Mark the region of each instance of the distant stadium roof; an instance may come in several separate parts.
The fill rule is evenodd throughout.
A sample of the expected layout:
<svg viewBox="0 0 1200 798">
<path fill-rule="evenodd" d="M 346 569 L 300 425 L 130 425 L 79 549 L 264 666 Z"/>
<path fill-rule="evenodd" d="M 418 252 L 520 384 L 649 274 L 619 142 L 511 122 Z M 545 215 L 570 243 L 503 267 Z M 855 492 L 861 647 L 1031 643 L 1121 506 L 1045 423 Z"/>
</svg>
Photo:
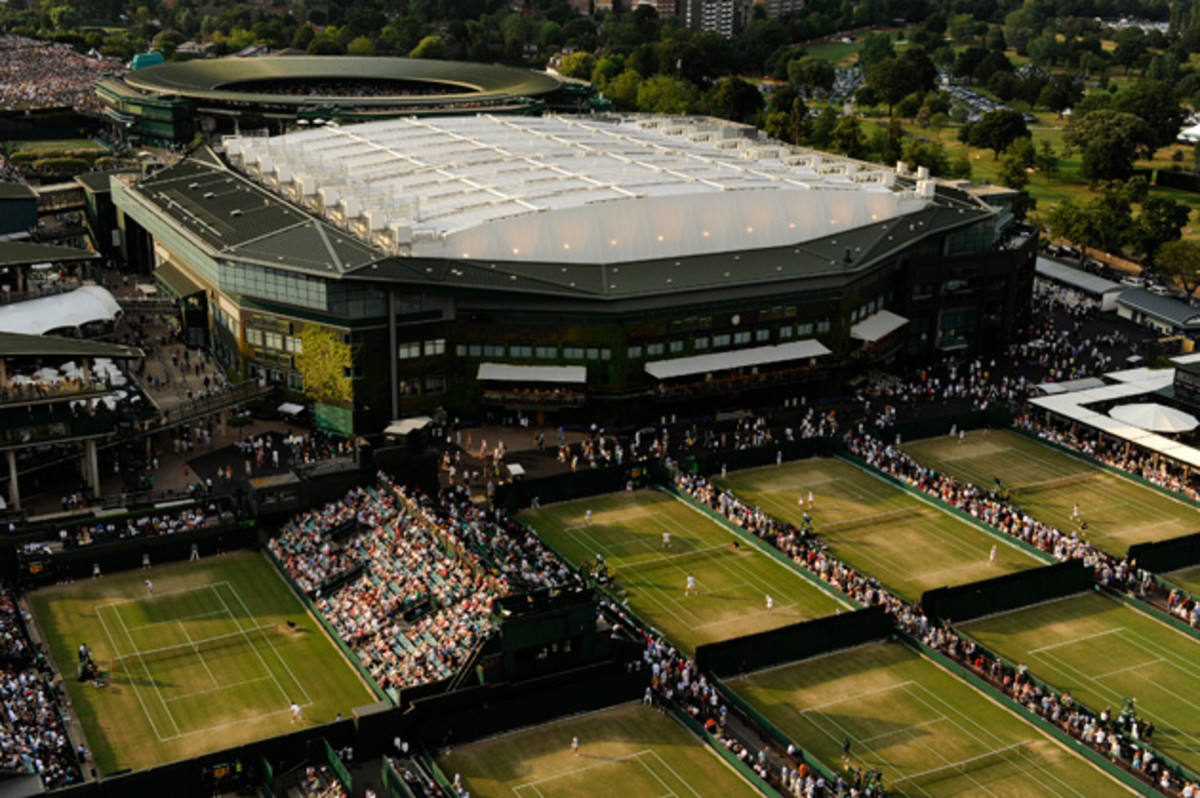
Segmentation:
<svg viewBox="0 0 1200 798">
<path fill-rule="evenodd" d="M 122 311 L 112 294 L 103 288 L 95 285 L 80 287 L 70 292 L 13 303 L 0 307 L 0 332 L 19 333 L 41 335 L 51 330 L 67 327 L 78 327 L 92 322 L 111 320 Z"/>
<path fill-rule="evenodd" d="M 878 237 L 845 241 L 824 256 L 832 263 L 848 262 L 900 230 L 888 231 L 888 222 L 939 205 L 951 205 L 929 185 L 898 180 L 890 169 L 762 139 L 753 129 L 708 118 L 641 116 L 616 117 L 457 117 L 395 120 L 293 133 L 273 138 L 226 138 L 224 146 L 232 163 L 269 186 L 402 257 L 534 263 L 607 264 L 793 246 L 878 225 Z M 964 199 L 953 209 L 959 214 L 991 212 L 979 201 Z"/>
<path fill-rule="evenodd" d="M 810 358 L 831 354 L 830 350 L 818 341 L 810 339 L 790 343 L 650 362 L 645 364 L 645 371 L 657 379 L 666 379 L 738 368 L 747 368 L 792 360 Z"/>
</svg>

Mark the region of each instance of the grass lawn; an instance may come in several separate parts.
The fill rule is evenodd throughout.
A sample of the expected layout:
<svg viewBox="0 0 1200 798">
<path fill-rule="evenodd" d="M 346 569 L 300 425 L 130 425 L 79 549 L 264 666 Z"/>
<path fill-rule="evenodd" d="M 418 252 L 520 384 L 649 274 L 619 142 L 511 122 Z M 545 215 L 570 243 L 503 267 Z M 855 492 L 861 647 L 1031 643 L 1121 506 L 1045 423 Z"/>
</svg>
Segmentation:
<svg viewBox="0 0 1200 798">
<path fill-rule="evenodd" d="M 991 535 L 846 462 L 830 458 L 816 458 L 733 473 L 717 482 L 777 518 L 799 526 L 803 515 L 796 498 L 812 492 L 817 503 L 809 510 L 816 523 L 816 532 L 844 562 L 879 579 L 884 586 L 909 600 L 918 600 L 924 591 L 937 587 L 962 584 L 1040 565 L 1041 561 L 1002 537 Z M 992 547 L 996 548 L 996 563 L 988 562 Z"/>
<path fill-rule="evenodd" d="M 700 644 L 719 641 L 832 614 L 849 607 L 749 542 L 734 550 L 735 535 L 684 502 L 661 491 L 645 490 L 630 494 L 609 494 L 523 512 L 520 519 L 532 526 L 542 538 L 571 562 L 591 561 L 599 552 L 615 572 L 617 586 L 625 592 L 634 611 L 690 654 Z M 686 577 L 694 575 L 698 593 L 685 597 Z M 670 532 L 670 549 L 663 548 L 663 532 Z M 765 596 L 773 597 L 774 610 L 766 611 Z M 591 525 L 585 524 L 585 512 L 590 509 L 594 514 Z"/>
<path fill-rule="evenodd" d="M 16 151 L 49 150 L 70 150 L 81 149 L 104 150 L 103 145 L 91 139 L 80 139 L 41 140 L 23 141 L 12 141 Z"/>
<path fill-rule="evenodd" d="M 760 794 L 672 716 L 638 703 L 572 717 L 459 747 L 436 760 L 449 780 L 460 773 L 464 788 L 472 795 L 529 798 L 617 795 L 640 798 L 722 796 L 752 796 Z M 569 746 L 573 737 L 579 737 L 579 756 L 573 756 Z"/>
<path fill-rule="evenodd" d="M 1138 715 L 1153 722 L 1156 727 L 1151 743 L 1159 750 L 1193 768 L 1200 767 L 1200 732 L 1195 725 L 1200 706 L 1200 640 L 1145 615 L 1106 595 L 1090 592 L 962 624 L 958 628 L 1010 659 L 1027 664 L 1034 675 L 1071 694 L 1097 712 L 1107 706 L 1117 713 L 1126 697 L 1136 697 Z"/>
<path fill-rule="evenodd" d="M 171 563 L 38 590 L 30 595 L 34 610 L 85 730 L 99 769 L 104 774 L 125 768 L 140 769 L 292 731 L 289 707 L 293 701 L 301 705 L 306 726 L 333 721 L 338 713 L 348 717 L 353 707 L 373 702 L 373 694 L 263 556 L 255 552 L 238 552 L 194 562 Z M 74 679 L 79 645 L 88 645 L 107 685 L 101 689 Z M 148 577 L 153 583 L 153 596 L 144 583 Z"/>
<path fill-rule="evenodd" d="M 1200 565 L 1160 574 L 1164 579 L 1177 586 L 1185 589 L 1194 595 L 1200 594 Z"/>
<path fill-rule="evenodd" d="M 730 686 L 791 737 L 819 759 L 831 764 L 841 761 L 844 737 L 851 741 L 849 767 L 881 769 L 891 795 L 947 796 L 956 795 L 1024 796 L 1033 795 L 1078 796 L 1116 795 L 1122 791 L 1116 782 L 1033 727 L 903 644 L 878 642 L 751 674 L 729 681 Z"/>
<path fill-rule="evenodd" d="M 962 444 L 948 436 L 912 441 L 901 447 L 919 462 L 988 489 L 997 475 L 1012 492 L 1013 501 L 1038 519 L 1068 533 L 1079 528 L 1072 515 L 1076 504 L 1087 526 L 1086 539 L 1113 555 L 1124 556 L 1130 544 L 1172 538 L 1200 531 L 1200 511 L 1191 504 L 1102 469 L 1007 429 L 970 431 Z"/>
</svg>

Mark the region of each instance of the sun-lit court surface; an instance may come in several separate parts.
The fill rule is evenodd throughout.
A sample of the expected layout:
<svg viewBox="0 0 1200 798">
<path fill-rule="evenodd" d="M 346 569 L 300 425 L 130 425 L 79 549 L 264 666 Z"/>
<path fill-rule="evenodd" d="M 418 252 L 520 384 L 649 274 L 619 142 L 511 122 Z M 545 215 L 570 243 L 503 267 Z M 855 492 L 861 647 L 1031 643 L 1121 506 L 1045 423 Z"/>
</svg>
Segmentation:
<svg viewBox="0 0 1200 798">
<path fill-rule="evenodd" d="M 338 713 L 349 717 L 353 708 L 375 700 L 372 693 L 266 560 L 258 553 L 240 552 L 193 562 L 180 562 L 39 589 L 31 595 L 37 617 L 48 638 L 102 773 L 129 767 L 138 769 L 270 736 L 333 720 Z M 102 675 L 103 688 L 75 680 L 79 645 L 87 645 Z M 302 717 L 293 723 L 291 704 L 300 705 Z"/>
<path fill-rule="evenodd" d="M 1146 541 L 1163 540 L 1200 531 L 1200 510 L 1185 500 L 1178 499 L 1008 430 L 979 430 L 968 432 L 962 442 L 947 435 L 905 443 L 902 448 L 920 463 L 990 490 L 998 476 L 1014 502 L 1033 516 L 1065 532 L 1078 532 L 1088 541 L 1114 555 L 1123 556 L 1130 545 Z M 1086 532 L 1081 527 L 1081 522 L 1087 522 Z M 1079 520 L 1073 517 L 1078 506 Z"/>
<path fill-rule="evenodd" d="M 879 478 L 842 460 L 814 458 L 732 473 L 717 483 L 778 519 L 800 526 L 805 510 L 814 518 L 817 535 L 846 563 L 879 579 L 886 587 L 911 600 L 918 600 L 923 592 L 933 588 L 963 584 L 1043 564 L 1038 558 L 1001 536 L 990 534 Z M 810 493 L 815 503 L 807 505 Z"/>
<path fill-rule="evenodd" d="M 437 758 L 438 765 L 449 780 L 459 773 L 464 787 L 471 795 L 524 798 L 568 798 L 616 794 L 633 798 L 713 798 L 759 795 L 758 791 L 670 715 L 639 703 L 573 717 L 459 747 Z M 578 756 L 572 755 L 571 739 L 579 738 Z"/>
<path fill-rule="evenodd" d="M 1107 706 L 1117 714 L 1126 698 L 1135 698 L 1138 715 L 1156 726 L 1151 742 L 1156 749 L 1194 768 L 1200 767 L 1200 734 L 1195 721 L 1200 709 L 1200 641 L 1100 593 L 1085 593 L 958 625 L 960 629 L 1011 660 L 1027 664 L 1032 672 L 1058 689 L 1066 690 L 1097 712 Z"/>
<path fill-rule="evenodd" d="M 598 553 L 615 573 L 615 584 L 626 593 L 634 612 L 664 632 L 676 644 L 689 651 L 696 646 L 832 614 L 851 607 L 748 542 L 735 546 L 738 536 L 676 497 L 660 491 L 645 490 L 632 494 L 612 494 L 525 511 L 519 516 L 569 561 L 594 563 Z M 694 579 L 695 589 L 688 595 L 688 575 Z M 773 606 L 768 610 L 765 597 L 771 596 Z M 669 544 L 664 543 L 663 533 L 669 533 Z"/>
<path fill-rule="evenodd" d="M 808 751 L 832 767 L 882 770 L 889 794 L 920 796 L 980 795 L 985 796 L 1092 796 L 1121 794 L 1121 787 L 1080 757 L 904 645 L 880 642 L 849 649 L 735 678 L 728 684 L 794 740 L 802 741 Z M 845 740 L 850 742 L 849 759 L 842 757 Z"/>
</svg>

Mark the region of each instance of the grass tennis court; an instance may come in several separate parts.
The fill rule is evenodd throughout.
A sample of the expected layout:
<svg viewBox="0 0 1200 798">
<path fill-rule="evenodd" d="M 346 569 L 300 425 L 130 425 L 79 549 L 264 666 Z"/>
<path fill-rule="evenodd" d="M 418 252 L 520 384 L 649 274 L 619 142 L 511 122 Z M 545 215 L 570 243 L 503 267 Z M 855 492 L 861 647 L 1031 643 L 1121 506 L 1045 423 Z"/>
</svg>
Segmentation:
<svg viewBox="0 0 1200 798">
<path fill-rule="evenodd" d="M 1193 595 L 1200 594 L 1200 566 L 1193 566 L 1186 568 L 1161 574 L 1159 575 L 1172 584 L 1187 590 Z"/>
<path fill-rule="evenodd" d="M 1196 724 L 1200 698 L 1196 688 L 1200 680 L 1200 641 L 1104 595 L 1090 592 L 962 624 L 958 628 L 1012 660 L 1025 663 L 1036 676 L 1071 694 L 1097 712 L 1108 706 L 1116 715 L 1125 697 L 1136 697 L 1138 714 L 1157 726 L 1151 743 L 1160 751 L 1194 768 L 1200 766 L 1200 731 Z"/>
<path fill-rule="evenodd" d="M 1119 794 L 1120 786 L 1093 766 L 903 644 L 881 642 L 829 654 L 730 680 L 729 685 L 817 758 L 834 767 L 842 761 L 843 738 L 851 739 L 850 766 L 858 769 L 881 768 L 891 795 L 1090 796 Z"/>
<path fill-rule="evenodd" d="M 634 798 L 700 798 L 710 796 L 752 796 L 760 794 L 673 717 L 638 703 L 573 717 L 469 744 L 438 758 L 437 762 L 449 780 L 459 773 L 470 795 L 542 798 L 617 794 Z M 569 746 L 573 737 L 580 738 L 579 757 L 573 756 Z"/>
<path fill-rule="evenodd" d="M 962 443 L 948 435 L 905 443 L 902 448 L 921 463 L 985 488 L 991 488 L 997 475 L 1012 492 L 1013 501 L 1035 517 L 1067 533 L 1080 527 L 1071 517 L 1076 504 L 1088 526 L 1085 538 L 1111 554 L 1123 556 L 1131 544 L 1171 538 L 1200 531 L 1200 508 L 1100 468 L 1009 430 L 978 430 L 967 433 Z"/>
<path fill-rule="evenodd" d="M 625 591 L 634 612 L 660 629 L 677 645 L 691 653 L 700 644 L 722 640 L 832 614 L 850 607 L 748 542 L 734 550 L 735 535 L 683 501 L 661 491 L 645 490 L 630 494 L 609 494 L 523 512 L 520 517 L 568 560 L 577 563 L 603 555 L 610 569 L 615 569 L 617 585 Z M 697 593 L 684 596 L 688 574 L 695 577 Z M 663 548 L 663 532 L 670 532 L 670 548 Z M 768 613 L 765 596 L 772 596 L 775 607 Z M 595 515 L 588 526 L 584 514 L 590 509 Z"/>
<path fill-rule="evenodd" d="M 261 554 L 240 552 L 193 562 L 173 563 L 36 590 L 30 598 L 84 728 L 100 772 L 108 773 L 128 767 L 134 770 L 292 731 L 291 702 L 301 705 L 305 726 L 328 722 L 374 700 L 371 692 Z M 79 644 L 89 646 L 106 686 L 101 688 L 75 680 Z M 144 582 L 153 580 L 152 596 Z"/>
<path fill-rule="evenodd" d="M 844 562 L 879 579 L 884 586 L 910 600 L 918 600 L 924 591 L 938 587 L 962 584 L 1040 565 L 1040 560 L 1001 537 L 991 535 L 846 462 L 829 458 L 817 458 L 737 472 L 717 481 L 723 487 L 731 488 L 739 497 L 779 519 L 799 526 L 803 511 L 796 499 L 813 494 L 816 505 L 809 510 L 819 535 Z M 989 559 L 992 547 L 997 548 L 994 564 Z"/>
</svg>

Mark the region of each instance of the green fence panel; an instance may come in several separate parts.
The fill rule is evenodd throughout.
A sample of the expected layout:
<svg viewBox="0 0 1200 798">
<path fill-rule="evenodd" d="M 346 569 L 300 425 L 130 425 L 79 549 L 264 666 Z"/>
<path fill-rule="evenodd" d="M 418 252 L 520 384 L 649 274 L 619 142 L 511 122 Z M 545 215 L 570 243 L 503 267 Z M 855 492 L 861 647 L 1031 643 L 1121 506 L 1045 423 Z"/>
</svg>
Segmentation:
<svg viewBox="0 0 1200 798">
<path fill-rule="evenodd" d="M 381 769 L 381 783 L 386 793 L 389 798 L 415 798 L 413 794 L 402 777 L 396 770 L 389 758 L 384 756 Z"/>
<path fill-rule="evenodd" d="M 1093 569 L 1078 559 L 1004 575 L 963 585 L 933 589 L 925 592 L 921 600 L 921 607 L 929 618 L 964 621 L 1090 590 L 1094 585 Z"/>
</svg>

